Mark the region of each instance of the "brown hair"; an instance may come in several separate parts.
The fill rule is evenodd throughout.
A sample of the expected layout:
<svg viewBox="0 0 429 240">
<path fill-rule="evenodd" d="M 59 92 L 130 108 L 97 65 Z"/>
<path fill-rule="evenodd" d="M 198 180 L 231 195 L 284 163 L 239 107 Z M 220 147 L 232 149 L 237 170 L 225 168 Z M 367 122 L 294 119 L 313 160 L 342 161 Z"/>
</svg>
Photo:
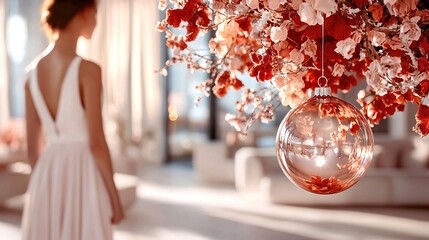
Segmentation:
<svg viewBox="0 0 429 240">
<path fill-rule="evenodd" d="M 96 5 L 96 0 L 44 0 L 41 11 L 41 20 L 49 36 L 56 31 L 66 28 L 69 23 L 73 18 L 76 14 L 80 12 L 87 7 Z"/>
</svg>

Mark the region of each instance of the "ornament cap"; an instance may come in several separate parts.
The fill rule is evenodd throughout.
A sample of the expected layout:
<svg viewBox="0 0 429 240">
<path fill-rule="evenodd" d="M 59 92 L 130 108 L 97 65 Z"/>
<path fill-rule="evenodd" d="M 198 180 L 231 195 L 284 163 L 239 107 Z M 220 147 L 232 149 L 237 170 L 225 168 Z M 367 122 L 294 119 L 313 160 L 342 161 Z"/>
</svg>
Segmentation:
<svg viewBox="0 0 429 240">
<path fill-rule="evenodd" d="M 328 87 L 319 87 L 315 88 L 315 96 L 331 96 L 332 94 L 332 92 L 330 88 Z"/>
</svg>

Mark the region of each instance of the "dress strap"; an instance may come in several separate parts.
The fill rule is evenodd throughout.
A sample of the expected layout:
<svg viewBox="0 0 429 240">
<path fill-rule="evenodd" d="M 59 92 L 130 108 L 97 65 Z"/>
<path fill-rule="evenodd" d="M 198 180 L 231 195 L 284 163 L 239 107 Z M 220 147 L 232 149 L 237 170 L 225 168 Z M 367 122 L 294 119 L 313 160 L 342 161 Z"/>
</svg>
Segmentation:
<svg viewBox="0 0 429 240">
<path fill-rule="evenodd" d="M 57 133 L 54 122 L 52 120 L 49 116 L 49 113 L 44 102 L 44 100 L 38 87 L 37 78 L 37 73 L 36 68 L 32 68 L 34 69 L 31 69 L 30 74 L 29 84 L 31 96 L 37 112 L 41 122 L 46 132 L 47 137 L 48 136 L 53 136 L 57 135 Z"/>
</svg>

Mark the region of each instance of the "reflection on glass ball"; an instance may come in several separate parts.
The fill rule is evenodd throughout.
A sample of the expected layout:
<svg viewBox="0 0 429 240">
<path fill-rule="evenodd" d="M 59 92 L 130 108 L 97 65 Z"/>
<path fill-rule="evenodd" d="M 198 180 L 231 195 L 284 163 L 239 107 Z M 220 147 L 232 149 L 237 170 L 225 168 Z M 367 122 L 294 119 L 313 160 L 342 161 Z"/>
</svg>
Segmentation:
<svg viewBox="0 0 429 240">
<path fill-rule="evenodd" d="M 367 121 L 358 109 L 341 99 L 331 96 L 315 96 L 289 112 L 280 125 L 278 130 L 276 142 L 277 156 L 281 167 L 286 176 L 298 186 L 308 191 L 319 194 L 331 194 L 340 192 L 349 188 L 362 178 L 372 159 L 373 147 L 373 137 L 371 129 Z"/>
</svg>

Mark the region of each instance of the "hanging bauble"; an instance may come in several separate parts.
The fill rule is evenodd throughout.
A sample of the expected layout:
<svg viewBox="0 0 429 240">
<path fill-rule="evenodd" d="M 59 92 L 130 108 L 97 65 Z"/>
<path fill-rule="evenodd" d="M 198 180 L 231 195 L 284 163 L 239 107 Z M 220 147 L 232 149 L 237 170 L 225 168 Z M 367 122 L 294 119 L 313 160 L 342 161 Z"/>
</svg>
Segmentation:
<svg viewBox="0 0 429 240">
<path fill-rule="evenodd" d="M 279 127 L 276 140 L 277 156 L 282 170 L 289 179 L 298 186 L 308 191 L 319 194 L 331 194 L 340 192 L 349 188 L 362 178 L 365 172 L 371 163 L 374 143 L 372 131 L 368 122 L 359 110 L 349 103 L 331 95 L 329 87 L 318 87 L 315 96 L 290 111 L 283 120 Z"/>
</svg>

